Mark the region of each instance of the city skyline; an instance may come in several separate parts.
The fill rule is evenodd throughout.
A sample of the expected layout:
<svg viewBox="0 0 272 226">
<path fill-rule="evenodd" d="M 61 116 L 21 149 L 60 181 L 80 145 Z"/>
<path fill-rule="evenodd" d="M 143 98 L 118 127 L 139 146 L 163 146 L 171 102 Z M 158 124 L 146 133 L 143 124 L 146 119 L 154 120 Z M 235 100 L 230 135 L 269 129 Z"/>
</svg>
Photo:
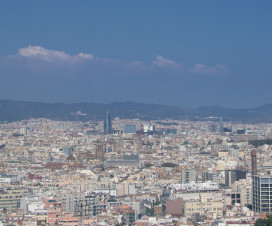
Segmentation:
<svg viewBox="0 0 272 226">
<path fill-rule="evenodd" d="M 240 225 L 272 225 L 272 88 L 272 70 L 270 65 L 272 32 L 270 28 L 272 2 L 242 0 L 217 1 L 213 0 L 175 1 L 158 0 L 116 1 L 71 1 L 66 0 L 28 1 L 10 0 L 0 2 L 0 218 L 0 225 L 55 226 L 104 225 L 127 226 L 176 225 L 210 225 L 217 226 Z"/>
</svg>

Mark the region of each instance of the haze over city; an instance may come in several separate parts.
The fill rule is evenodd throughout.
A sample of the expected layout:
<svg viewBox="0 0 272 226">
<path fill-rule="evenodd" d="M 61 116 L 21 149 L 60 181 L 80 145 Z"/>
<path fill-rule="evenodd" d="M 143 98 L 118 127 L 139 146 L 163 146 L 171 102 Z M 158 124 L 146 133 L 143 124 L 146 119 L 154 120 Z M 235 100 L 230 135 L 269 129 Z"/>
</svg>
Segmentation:
<svg viewBox="0 0 272 226">
<path fill-rule="evenodd" d="M 272 116 L 271 37 L 272 1 L 231 0 L 227 1 L 139 0 L 129 1 L 119 0 L 109 1 L 101 0 L 83 1 L 59 0 L 35 1 L 10 0 L 0 2 L 0 216 L 0 226 L 188 226 L 263 226 L 272 225 Z"/>
<path fill-rule="evenodd" d="M 0 54 L 0 99 L 9 99 L 48 102 L 76 103 L 83 102 L 107 103 L 119 101 L 128 101 L 175 105 L 187 107 L 196 107 L 208 105 L 217 105 L 236 108 L 257 106 L 272 102 L 271 77 L 271 34 L 270 23 L 272 19 L 271 2 L 260 3 L 255 1 L 119 1 L 50 1 L 35 1 L 1 1 L 0 6 L 0 23 L 1 31 Z"/>
</svg>

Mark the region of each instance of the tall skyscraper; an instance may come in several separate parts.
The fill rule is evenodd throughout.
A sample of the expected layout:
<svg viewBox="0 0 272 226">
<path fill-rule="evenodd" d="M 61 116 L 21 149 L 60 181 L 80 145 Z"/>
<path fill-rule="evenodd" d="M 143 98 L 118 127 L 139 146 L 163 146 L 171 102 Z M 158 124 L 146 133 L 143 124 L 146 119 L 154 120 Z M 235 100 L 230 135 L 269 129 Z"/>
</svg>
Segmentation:
<svg viewBox="0 0 272 226">
<path fill-rule="evenodd" d="M 112 128 L 111 119 L 108 111 L 106 114 L 106 117 L 104 121 L 104 134 L 111 134 L 112 132 Z"/>
<path fill-rule="evenodd" d="M 220 117 L 219 124 L 219 129 L 220 133 L 223 133 L 224 131 L 224 124 L 223 119 L 224 118 Z"/>
</svg>

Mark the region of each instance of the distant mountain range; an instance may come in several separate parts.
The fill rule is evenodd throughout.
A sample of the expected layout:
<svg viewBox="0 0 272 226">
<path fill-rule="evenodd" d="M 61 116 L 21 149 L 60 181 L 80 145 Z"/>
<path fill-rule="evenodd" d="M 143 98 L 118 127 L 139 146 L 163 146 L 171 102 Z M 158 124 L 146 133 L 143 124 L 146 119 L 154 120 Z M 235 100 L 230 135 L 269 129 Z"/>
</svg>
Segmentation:
<svg viewBox="0 0 272 226">
<path fill-rule="evenodd" d="M 7 121 L 9 122 L 23 120 L 33 118 L 46 118 L 54 120 L 68 120 L 75 121 L 102 120 L 105 116 L 106 111 L 110 112 L 112 118 L 117 117 L 130 119 L 135 118 L 146 120 L 176 119 L 185 120 L 216 120 L 222 116 L 224 121 L 264 122 L 272 122 L 272 104 L 268 104 L 252 108 L 243 108 L 237 109 L 225 108 L 218 106 L 209 106 L 198 108 L 185 108 L 177 106 L 154 104 L 148 104 L 129 102 L 116 102 L 108 104 L 86 103 L 65 104 L 59 103 L 49 103 L 33 102 L 9 100 L 0 100 L 0 122 Z"/>
</svg>

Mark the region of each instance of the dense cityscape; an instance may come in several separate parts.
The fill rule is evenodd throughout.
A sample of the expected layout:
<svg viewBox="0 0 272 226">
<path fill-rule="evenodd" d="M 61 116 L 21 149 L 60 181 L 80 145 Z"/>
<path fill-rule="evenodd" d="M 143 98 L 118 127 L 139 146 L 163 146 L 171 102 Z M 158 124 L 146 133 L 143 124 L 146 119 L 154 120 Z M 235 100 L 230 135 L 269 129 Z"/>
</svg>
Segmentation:
<svg viewBox="0 0 272 226">
<path fill-rule="evenodd" d="M 104 121 L 73 122 L 69 121 L 55 121 L 42 118 L 0 123 L 1 187 L 0 199 L 1 215 L 1 225 L 86 225 L 231 225 L 254 225 L 257 219 L 266 217 L 264 213 L 272 211 L 271 196 L 270 195 L 272 180 L 270 173 L 272 168 L 270 139 L 272 135 L 272 124 L 247 124 L 240 122 L 224 122 L 222 118 L 213 118 L 209 121 L 191 121 L 161 120 L 147 121 L 113 118 L 106 112 Z"/>
<path fill-rule="evenodd" d="M 240 0 L 217 1 L 213 0 L 196 0 L 192 1 L 176 0 L 116 0 L 112 1 L 104 0 L 42 0 L 0 0 L 0 226 L 207 226 L 272 226 L 272 69 L 271 65 L 272 37 L 271 23 L 272 19 L 272 1 Z"/>
</svg>

